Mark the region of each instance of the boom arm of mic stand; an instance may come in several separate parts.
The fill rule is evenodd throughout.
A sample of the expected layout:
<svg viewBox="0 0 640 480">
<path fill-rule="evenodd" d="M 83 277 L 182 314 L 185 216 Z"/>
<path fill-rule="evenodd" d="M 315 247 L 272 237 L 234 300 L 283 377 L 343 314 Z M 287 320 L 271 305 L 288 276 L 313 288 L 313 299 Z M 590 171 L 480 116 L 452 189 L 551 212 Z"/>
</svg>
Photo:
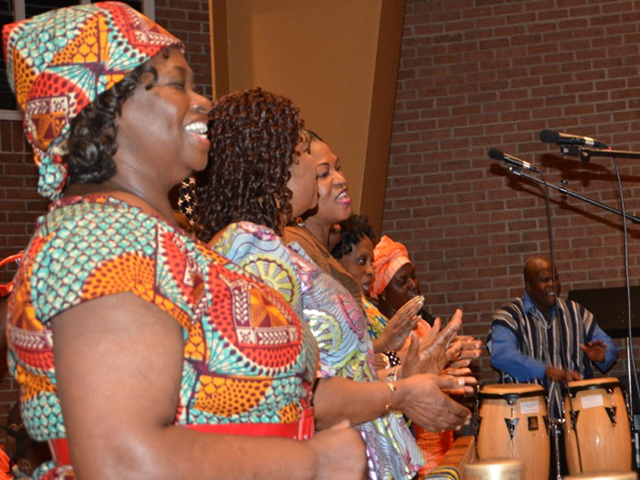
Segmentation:
<svg viewBox="0 0 640 480">
<path fill-rule="evenodd" d="M 561 145 L 560 150 L 562 155 L 569 156 L 577 156 L 585 163 L 587 163 L 591 157 L 606 157 L 617 158 L 640 159 L 640 152 L 591 148 L 586 146 L 566 145 Z"/>
<path fill-rule="evenodd" d="M 549 183 L 525 173 L 520 169 L 516 167 L 511 166 L 507 169 L 511 173 L 531 180 L 539 184 L 546 185 L 554 189 L 578 199 L 590 204 L 596 206 L 613 213 L 623 216 L 623 213 L 619 210 L 580 194 L 567 188 Z M 624 215 L 635 224 L 640 224 L 640 218 L 628 214 Z"/>
</svg>

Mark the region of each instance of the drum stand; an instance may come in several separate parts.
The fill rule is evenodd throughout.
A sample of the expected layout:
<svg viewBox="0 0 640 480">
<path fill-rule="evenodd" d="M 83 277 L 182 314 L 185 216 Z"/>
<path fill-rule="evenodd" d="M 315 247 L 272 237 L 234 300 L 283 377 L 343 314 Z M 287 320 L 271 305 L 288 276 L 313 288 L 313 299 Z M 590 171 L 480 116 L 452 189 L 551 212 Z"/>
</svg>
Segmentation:
<svg viewBox="0 0 640 480">
<path fill-rule="evenodd" d="M 556 419 L 550 418 L 549 422 L 551 429 L 551 433 L 553 436 L 553 446 L 555 458 L 555 476 L 556 480 L 562 480 L 561 465 L 561 454 L 560 435 L 564 428 L 565 419 L 563 418 Z"/>
</svg>

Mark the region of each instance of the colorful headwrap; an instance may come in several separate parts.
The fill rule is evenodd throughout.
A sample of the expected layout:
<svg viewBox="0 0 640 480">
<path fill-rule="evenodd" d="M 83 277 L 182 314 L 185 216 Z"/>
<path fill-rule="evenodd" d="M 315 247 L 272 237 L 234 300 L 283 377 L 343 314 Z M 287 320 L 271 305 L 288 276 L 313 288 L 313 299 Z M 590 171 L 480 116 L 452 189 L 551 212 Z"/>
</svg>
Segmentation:
<svg viewBox="0 0 640 480">
<path fill-rule="evenodd" d="M 398 270 L 404 265 L 411 262 L 409 258 L 407 249 L 400 242 L 395 242 L 385 235 L 381 239 L 375 247 L 373 252 L 374 256 L 373 266 L 374 272 L 374 277 L 370 288 L 370 292 L 373 298 L 377 298 L 384 290 Z"/>
<path fill-rule="evenodd" d="M 2 39 L 9 83 L 24 114 L 24 127 L 28 140 L 34 149 L 35 161 L 39 168 L 38 192 L 51 200 L 59 197 L 67 181 L 67 172 L 62 160 L 72 119 L 99 95 L 123 79 L 127 74 L 162 50 L 170 46 L 184 47 L 182 42 L 155 23 L 127 5 L 117 2 L 104 2 L 87 5 L 80 5 L 54 10 L 4 27 Z"/>
</svg>

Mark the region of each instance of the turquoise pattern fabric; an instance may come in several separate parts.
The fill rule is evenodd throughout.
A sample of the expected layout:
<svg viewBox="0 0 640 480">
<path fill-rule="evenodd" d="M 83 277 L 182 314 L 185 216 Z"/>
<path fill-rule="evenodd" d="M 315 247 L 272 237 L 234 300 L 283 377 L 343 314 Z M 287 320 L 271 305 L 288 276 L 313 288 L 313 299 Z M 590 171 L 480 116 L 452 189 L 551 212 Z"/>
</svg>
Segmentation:
<svg viewBox="0 0 640 480">
<path fill-rule="evenodd" d="M 31 437 L 39 441 L 67 437 L 56 388 L 56 372 L 53 351 L 52 317 L 70 308 L 103 296 L 121 293 L 131 293 L 168 313 L 181 325 L 184 343 L 184 361 L 174 424 L 267 423 L 295 423 L 309 403 L 311 386 L 316 377 L 318 353 L 312 333 L 278 293 L 184 232 L 113 197 L 97 195 L 89 197 L 76 197 L 53 202 L 48 214 L 40 220 L 16 278 L 10 311 L 8 330 L 10 371 L 21 385 L 21 404 L 25 425 Z M 48 480 L 74 477 L 71 467 L 48 462 L 37 471 L 34 478 Z"/>
</svg>

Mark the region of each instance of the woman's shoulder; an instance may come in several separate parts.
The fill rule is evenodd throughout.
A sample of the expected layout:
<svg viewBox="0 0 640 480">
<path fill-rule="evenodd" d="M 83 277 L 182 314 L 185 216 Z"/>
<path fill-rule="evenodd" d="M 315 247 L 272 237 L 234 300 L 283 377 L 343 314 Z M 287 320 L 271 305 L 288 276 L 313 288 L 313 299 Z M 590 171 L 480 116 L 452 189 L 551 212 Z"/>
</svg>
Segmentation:
<svg viewBox="0 0 640 480">
<path fill-rule="evenodd" d="M 170 224 L 161 217 L 147 213 L 137 207 L 107 195 L 94 195 L 83 197 L 73 197 L 53 203 L 48 213 L 38 221 L 35 235 L 45 240 L 48 245 L 63 250 L 75 250 L 78 254 L 94 248 L 106 255 L 112 255 L 117 252 L 137 250 L 146 255 L 152 255 L 162 241 L 174 241 L 181 244 L 193 244 L 197 241 L 183 230 Z"/>
<path fill-rule="evenodd" d="M 229 225 L 215 235 L 215 236 L 208 244 L 211 249 L 229 259 L 238 263 L 243 260 L 246 256 L 254 255 L 260 252 L 267 254 L 287 255 L 287 250 L 282 240 L 276 233 L 276 232 L 268 227 L 256 224 L 251 222 L 244 221 Z"/>
<path fill-rule="evenodd" d="M 211 261 L 197 251 L 203 248 L 183 230 L 175 228 L 160 218 L 149 215 L 137 208 L 107 196 L 97 195 L 90 197 L 73 197 L 54 202 L 48 214 L 42 218 L 23 260 L 24 283 L 30 285 L 33 303 L 42 319 L 51 318 L 62 311 L 84 301 L 110 294 L 128 291 L 142 292 L 151 287 L 155 293 L 169 294 L 185 275 L 180 273 L 194 268 L 199 261 L 202 272 Z"/>
<path fill-rule="evenodd" d="M 285 244 L 282 238 L 273 230 L 267 227 L 244 221 L 232 224 L 226 227 L 209 243 L 209 247 L 214 251 L 241 266 L 252 275 L 257 277 L 263 282 L 279 290 L 285 284 L 287 292 L 291 289 L 302 292 L 306 291 L 310 286 L 317 272 L 315 265 Z"/>
</svg>

